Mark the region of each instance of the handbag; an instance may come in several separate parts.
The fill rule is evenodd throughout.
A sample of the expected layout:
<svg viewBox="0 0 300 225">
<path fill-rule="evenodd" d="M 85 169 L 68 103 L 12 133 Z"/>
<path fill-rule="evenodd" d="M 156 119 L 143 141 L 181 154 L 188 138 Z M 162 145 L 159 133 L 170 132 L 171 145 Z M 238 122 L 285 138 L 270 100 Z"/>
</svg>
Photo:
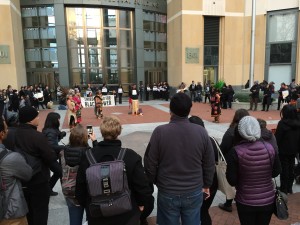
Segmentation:
<svg viewBox="0 0 300 225">
<path fill-rule="evenodd" d="M 274 178 L 276 188 L 275 195 L 275 202 L 274 213 L 277 218 L 281 220 L 285 220 L 288 219 L 289 216 L 287 204 L 287 198 L 286 194 L 280 191 L 279 188 L 276 183 L 276 181 Z"/>
<path fill-rule="evenodd" d="M 236 192 L 235 188 L 231 186 L 228 182 L 226 178 L 226 174 L 227 164 L 224 156 L 216 140 L 212 137 L 218 150 L 218 162 L 216 166 L 217 177 L 218 183 L 218 190 L 225 194 L 227 199 L 234 199 Z"/>
<path fill-rule="evenodd" d="M 279 190 L 279 188 L 277 185 L 275 178 L 273 178 L 275 185 L 275 197 L 274 212 L 273 212 L 278 219 L 280 220 L 284 220 L 288 219 L 289 216 L 287 204 L 287 195 Z M 273 167 L 269 151 L 264 142 L 263 140 L 263 145 L 264 143 L 265 147 L 267 150 L 270 161 L 271 168 Z"/>
</svg>

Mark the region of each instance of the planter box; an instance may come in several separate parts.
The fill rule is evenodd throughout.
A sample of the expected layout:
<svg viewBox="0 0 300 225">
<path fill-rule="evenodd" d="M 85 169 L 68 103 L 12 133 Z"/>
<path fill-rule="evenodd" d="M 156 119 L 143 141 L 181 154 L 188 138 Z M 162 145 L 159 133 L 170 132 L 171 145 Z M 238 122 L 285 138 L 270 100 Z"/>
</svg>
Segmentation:
<svg viewBox="0 0 300 225">
<path fill-rule="evenodd" d="M 232 109 L 236 109 L 234 110 L 240 109 L 242 108 L 247 110 L 248 109 L 250 108 L 250 103 L 248 102 L 232 102 Z M 276 110 L 277 108 L 277 101 L 275 101 L 270 105 L 269 110 Z M 257 108 L 257 110 L 262 110 L 262 103 L 258 103 Z"/>
</svg>

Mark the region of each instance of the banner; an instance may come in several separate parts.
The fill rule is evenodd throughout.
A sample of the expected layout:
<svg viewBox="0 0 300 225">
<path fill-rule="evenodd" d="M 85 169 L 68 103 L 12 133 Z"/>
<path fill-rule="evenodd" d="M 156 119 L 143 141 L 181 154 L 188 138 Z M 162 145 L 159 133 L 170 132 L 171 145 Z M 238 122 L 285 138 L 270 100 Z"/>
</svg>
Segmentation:
<svg viewBox="0 0 300 225">
<path fill-rule="evenodd" d="M 104 95 L 106 96 L 102 96 L 103 107 L 110 106 L 115 106 L 115 100 L 114 95 Z M 82 106 L 85 108 L 92 107 L 94 107 L 95 104 L 94 100 L 94 96 L 90 97 L 81 97 Z"/>
</svg>

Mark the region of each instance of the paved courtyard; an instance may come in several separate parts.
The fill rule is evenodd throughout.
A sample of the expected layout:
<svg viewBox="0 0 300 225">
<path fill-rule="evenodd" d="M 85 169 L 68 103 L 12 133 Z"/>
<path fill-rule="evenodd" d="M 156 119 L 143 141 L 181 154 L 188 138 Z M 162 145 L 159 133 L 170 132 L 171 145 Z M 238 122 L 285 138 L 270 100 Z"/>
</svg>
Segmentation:
<svg viewBox="0 0 300 225">
<path fill-rule="evenodd" d="M 143 111 L 143 116 L 134 116 L 128 114 L 129 109 L 127 103 L 120 105 L 104 108 L 104 115 L 116 115 L 121 121 L 123 128 L 120 138 L 124 147 L 132 148 L 143 157 L 144 153 L 152 132 L 158 125 L 168 123 L 170 117 L 169 110 L 169 102 L 161 101 L 148 101 L 140 104 Z M 212 123 L 212 119 L 210 116 L 210 108 L 209 104 L 198 103 L 194 103 L 190 115 L 196 115 L 200 117 L 204 120 L 206 128 L 209 134 L 214 137 L 220 142 L 224 133 L 227 129 L 236 111 L 232 109 L 222 110 L 221 120 L 219 124 Z M 49 219 L 48 225 L 64 225 L 69 224 L 68 219 L 68 212 L 59 182 L 58 182 L 54 189 L 55 191 L 59 192 L 59 196 L 51 197 Z M 224 201 L 225 197 L 222 193 L 218 192 L 211 207 L 210 211 L 213 221 L 213 225 L 238 225 L 239 222 L 235 205 L 232 213 L 225 212 L 216 207 L 219 203 Z M 295 194 L 289 196 L 288 207 L 289 205 L 290 218 L 285 221 L 280 221 L 275 217 L 272 218 L 271 224 L 282 225 L 292 224 L 300 221 L 300 216 L 299 212 L 300 206 L 300 186 L 295 184 L 293 187 Z M 101 139 L 99 125 L 101 121 L 96 119 L 93 112 L 93 108 L 84 108 L 82 112 L 83 121 L 82 122 L 83 125 L 92 125 L 99 142 Z M 254 111 L 250 111 L 251 115 L 257 118 L 261 118 L 267 121 L 269 129 L 275 128 L 280 118 L 279 111 L 272 110 L 268 112 Z M 60 113 L 63 122 L 61 128 L 67 132 L 67 136 L 61 141 L 66 145 L 68 142 L 69 131 L 66 116 L 66 111 L 57 110 L 55 108 L 51 110 L 40 110 L 40 123 L 39 130 L 43 128 L 44 121 L 48 112 L 53 111 Z M 156 215 L 156 207 L 148 219 L 150 225 L 155 225 Z M 157 191 L 155 190 L 155 196 Z"/>
</svg>

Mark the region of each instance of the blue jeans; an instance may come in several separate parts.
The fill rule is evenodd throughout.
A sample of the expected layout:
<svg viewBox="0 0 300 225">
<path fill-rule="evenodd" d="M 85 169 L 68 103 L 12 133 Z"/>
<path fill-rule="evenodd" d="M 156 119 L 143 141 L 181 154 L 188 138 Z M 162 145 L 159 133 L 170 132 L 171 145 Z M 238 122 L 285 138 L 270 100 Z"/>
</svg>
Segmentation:
<svg viewBox="0 0 300 225">
<path fill-rule="evenodd" d="M 158 190 L 157 209 L 157 225 L 180 225 L 180 218 L 181 220 L 181 225 L 201 225 L 200 218 L 200 210 L 202 205 L 203 199 L 203 194 L 201 189 L 190 193 L 182 194 L 170 194 L 159 191 Z"/>
<path fill-rule="evenodd" d="M 68 206 L 69 216 L 70 225 L 82 225 L 82 224 L 84 209 L 83 207 L 74 205 L 68 198 L 66 198 L 67 206 Z"/>
</svg>

